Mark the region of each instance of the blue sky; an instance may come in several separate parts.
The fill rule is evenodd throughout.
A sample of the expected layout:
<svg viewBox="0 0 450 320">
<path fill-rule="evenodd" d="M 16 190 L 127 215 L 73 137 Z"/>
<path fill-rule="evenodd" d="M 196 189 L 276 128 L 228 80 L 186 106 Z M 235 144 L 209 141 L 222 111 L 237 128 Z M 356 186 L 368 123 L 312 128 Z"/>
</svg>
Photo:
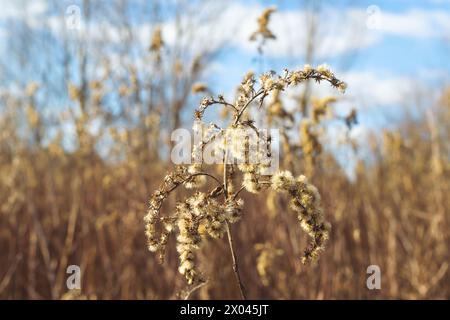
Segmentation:
<svg viewBox="0 0 450 320">
<path fill-rule="evenodd" d="M 385 112 L 396 112 L 395 107 L 403 102 L 402 96 L 408 96 L 410 87 L 414 91 L 416 85 L 438 90 L 449 82 L 450 62 L 450 1 L 323 1 L 320 28 L 324 38 L 319 37 L 318 46 L 325 48 L 314 61 L 318 64 L 326 61 L 345 80 L 345 76 L 349 77 L 349 94 L 356 105 L 361 104 L 361 114 L 381 109 Z M 241 10 L 246 14 L 255 15 L 265 6 L 276 5 L 279 11 L 274 13 L 270 25 L 274 33 L 278 35 L 278 39 L 267 44 L 268 48 L 264 58 L 264 69 L 272 69 L 279 71 L 284 67 L 296 68 L 304 63 L 304 56 L 301 49 L 294 49 L 292 54 L 288 52 L 287 42 L 295 43 L 297 38 L 300 48 L 302 45 L 302 12 L 304 8 L 295 1 L 246 1 L 234 3 L 236 14 Z M 261 72 L 255 44 L 247 43 L 245 34 L 231 46 L 218 63 L 220 77 L 210 76 L 215 87 L 222 86 L 222 92 L 231 92 L 242 75 L 242 70 L 252 69 Z M 370 6 L 376 6 L 378 10 L 377 27 L 368 28 L 367 21 L 371 11 L 367 11 Z M 288 35 L 283 34 L 283 24 L 287 25 Z M 367 101 L 361 101 L 360 95 L 367 95 Z M 247 23 L 242 31 L 253 24 Z M 339 48 L 336 53 L 332 53 L 335 47 Z M 383 118 L 370 115 L 369 118 Z M 227 77 L 221 76 L 224 71 Z"/>
<path fill-rule="evenodd" d="M 403 1 L 354 1 L 350 0 L 332 1 L 320 1 L 320 2 L 318 52 L 314 64 L 327 63 L 339 74 L 373 81 L 378 78 L 398 83 L 400 87 L 404 87 L 403 79 L 407 78 L 433 87 L 448 80 L 450 63 L 450 0 Z M 211 21 L 220 27 L 211 30 L 211 22 L 202 22 L 200 15 L 196 23 L 208 38 L 217 43 L 228 43 L 227 49 L 214 63 L 214 67 L 205 80 L 212 81 L 217 91 L 228 93 L 232 91 L 247 70 L 252 69 L 257 72 L 262 72 L 255 44 L 247 41 L 252 29 L 256 28 L 256 18 L 265 7 L 274 5 L 279 9 L 273 16 L 270 26 L 279 39 L 266 43 L 263 68 L 279 71 L 285 67 L 293 68 L 302 66 L 304 62 L 305 30 L 303 1 L 282 0 L 276 1 L 240 0 L 222 1 L 222 15 Z M 82 1 L 61 1 L 57 7 L 44 0 L 28 1 L 14 1 L 0 0 L 3 9 L 0 13 L 0 49 L 4 55 L 8 55 L 7 43 L 16 40 L 8 38 L 7 30 L 2 28 L 12 21 L 22 19 L 26 16 L 37 29 L 47 19 L 56 40 L 61 31 L 56 28 L 55 18 L 63 18 L 64 8 L 72 4 L 81 5 Z M 132 21 L 137 33 L 141 34 L 138 45 L 147 46 L 152 27 L 139 17 L 140 11 L 149 9 L 152 1 L 133 0 L 129 14 L 134 17 Z M 174 40 L 172 17 L 169 11 L 162 22 L 164 36 L 169 47 Z M 398 97 L 393 96 L 392 91 L 375 92 L 382 99 L 374 99 L 375 104 L 386 104 L 392 96 L 391 103 L 398 103 Z M 375 29 L 367 26 L 370 14 L 367 10 L 374 6 L 378 9 Z M 193 43 L 193 47 L 205 44 L 205 40 L 200 36 L 197 43 Z M 117 27 L 111 22 L 110 34 L 117 34 Z M 362 85 L 359 80 L 354 87 L 354 92 L 359 92 Z M 108 37 L 100 32 L 98 38 L 108 41 Z M 377 85 L 367 83 L 376 91 Z M 94 21 L 98 15 L 93 12 L 92 17 Z M 39 59 L 39 55 L 35 55 L 34 59 Z M 100 3 L 109 3 L 104 1 L 96 1 Z"/>
<path fill-rule="evenodd" d="M 328 63 L 339 78 L 348 82 L 349 87 L 338 107 L 338 112 L 346 113 L 352 107 L 357 107 L 360 117 L 360 124 L 354 133 L 356 137 L 362 136 L 370 129 L 378 130 L 390 124 L 393 118 L 400 119 L 414 92 L 419 88 L 423 88 L 434 98 L 442 87 L 450 83 L 450 0 L 398 1 L 343 1 L 321 1 L 321 12 L 317 17 L 319 34 L 317 42 L 317 51 L 313 64 Z M 215 93 L 223 93 L 230 97 L 244 74 L 250 69 L 258 73 L 271 69 L 281 73 L 283 68 L 301 68 L 305 62 L 305 26 L 306 13 L 301 1 L 218 0 L 209 2 L 210 6 L 217 3 L 222 6 L 216 18 L 207 21 L 197 12 L 186 13 L 184 18 L 193 20 L 198 35 L 193 40 L 190 50 L 207 45 L 214 47 L 226 43 L 226 48 L 218 58 L 214 60 L 203 80 L 210 83 Z M 8 45 L 16 41 L 5 28 L 12 23 L 18 23 L 26 17 L 31 28 L 41 30 L 46 25 L 45 32 L 58 43 L 64 30 L 65 8 L 73 4 L 81 6 L 81 1 L 62 1 L 56 6 L 44 0 L 26 1 L 14 1 L 0 0 L 0 52 L 4 59 L 15 54 Z M 146 21 L 142 13 L 151 9 L 151 1 L 133 0 L 128 14 L 132 17 L 131 22 L 136 35 L 136 52 L 145 52 L 155 23 Z M 248 41 L 249 34 L 257 27 L 256 19 L 264 8 L 275 4 L 278 10 L 271 19 L 269 27 L 277 36 L 277 40 L 267 42 L 264 48 L 263 67 L 260 62 L 255 43 Z M 121 31 L 114 21 L 102 21 L 93 9 L 92 19 L 94 23 L 106 22 L 102 29 L 94 26 L 91 36 L 94 41 L 110 42 L 112 47 L 120 41 L 117 36 Z M 170 47 L 175 42 L 173 17 L 167 4 L 164 17 L 160 20 L 166 45 Z M 43 58 L 52 59 L 58 56 L 57 47 L 55 52 L 33 52 L 29 59 L 39 61 Z M 12 72 L 21 73 L 28 80 L 32 79 L 34 73 L 15 67 Z M 318 96 L 336 93 L 321 85 L 314 94 Z M 139 54 L 129 58 L 145 67 L 145 61 L 140 59 Z M 0 86 L 12 85 L 3 74 L 0 78 Z M 106 4 L 111 2 L 100 0 L 92 2 Z M 38 67 L 46 68 L 43 62 L 37 62 Z M 64 101 L 58 95 L 57 104 Z M 77 36 L 85 36 L 82 30 Z"/>
<path fill-rule="evenodd" d="M 379 73 L 404 75 L 414 77 L 428 70 L 442 70 L 443 74 L 448 73 L 450 69 L 450 21 L 440 23 L 433 20 L 435 15 L 442 14 L 442 19 L 450 18 L 450 1 L 440 0 L 433 1 L 324 1 L 323 7 L 329 12 L 326 16 L 335 19 L 343 18 L 340 24 L 344 25 L 348 24 L 345 12 L 352 10 L 359 10 L 363 16 L 367 7 L 375 5 L 379 8 L 381 17 L 388 16 L 389 26 L 384 30 L 382 17 L 380 23 L 380 30 L 367 28 L 363 17 L 359 24 L 353 25 L 361 37 L 371 37 L 378 38 L 370 44 L 357 46 L 353 50 L 346 50 L 340 54 L 332 56 L 324 56 L 319 60 L 326 60 L 332 67 L 335 61 L 339 67 L 339 61 L 349 58 L 352 62 L 351 70 L 367 71 Z M 262 7 L 261 3 L 277 6 L 278 10 L 273 19 L 277 19 L 277 15 L 282 15 L 286 13 L 301 12 L 302 7 L 297 5 L 298 1 L 246 1 L 245 6 Z M 255 59 L 255 51 L 249 53 L 238 49 L 224 57 L 228 68 L 230 62 L 239 63 L 246 66 L 250 65 L 257 66 Z M 278 56 L 265 58 L 267 67 L 289 65 L 293 59 L 285 59 L 280 51 Z M 300 64 L 303 57 L 299 54 L 295 58 Z M 423 35 L 415 31 L 425 30 Z M 396 18 L 402 19 L 396 25 Z M 411 29 L 407 30 L 410 23 Z M 277 41 L 273 41 L 275 47 Z M 235 69 L 241 69 L 240 65 Z M 327 27 L 325 22 L 325 33 Z M 354 41 L 349 38 L 349 42 Z"/>
<path fill-rule="evenodd" d="M 379 132 L 385 128 L 391 128 L 404 117 L 406 108 L 414 113 L 411 106 L 414 94 L 419 88 L 430 95 L 430 101 L 439 95 L 440 89 L 450 83 L 450 1 L 437 1 L 323 1 L 319 20 L 324 38 L 319 37 L 318 46 L 324 46 L 324 52 L 314 59 L 315 64 L 326 62 L 345 81 L 350 84 L 346 95 L 342 97 L 343 102 L 337 106 L 337 113 L 345 114 L 352 106 L 357 108 L 359 115 L 359 125 L 351 135 L 362 142 L 369 132 Z M 301 49 L 288 54 L 289 47 L 285 42 L 298 42 L 302 47 L 302 12 L 304 8 L 295 1 L 240 1 L 235 3 L 237 16 L 241 5 L 246 8 L 243 16 L 250 14 L 252 21 L 263 7 L 274 5 L 279 9 L 274 15 L 269 26 L 279 39 L 266 44 L 273 47 L 267 49 L 263 58 L 264 66 L 262 71 L 255 44 L 253 50 L 244 35 L 224 54 L 218 64 L 218 72 L 208 79 L 215 88 L 222 87 L 220 92 L 231 93 L 242 76 L 242 70 L 253 70 L 259 72 L 269 69 L 280 71 L 285 67 L 294 68 L 301 66 L 304 62 L 305 57 Z M 351 171 L 354 158 L 346 151 L 336 153 L 341 163 Z M 376 6 L 377 25 L 368 25 L 367 19 L 375 12 L 372 6 Z M 318 87 L 317 96 L 337 93 Z M 335 127 L 330 130 L 332 135 L 341 134 L 345 131 Z M 283 25 L 288 25 L 289 37 L 283 34 Z M 335 47 L 340 48 L 337 53 L 331 53 Z M 338 143 L 331 148 L 339 149 Z M 248 26 L 241 28 L 247 30 Z"/>
</svg>

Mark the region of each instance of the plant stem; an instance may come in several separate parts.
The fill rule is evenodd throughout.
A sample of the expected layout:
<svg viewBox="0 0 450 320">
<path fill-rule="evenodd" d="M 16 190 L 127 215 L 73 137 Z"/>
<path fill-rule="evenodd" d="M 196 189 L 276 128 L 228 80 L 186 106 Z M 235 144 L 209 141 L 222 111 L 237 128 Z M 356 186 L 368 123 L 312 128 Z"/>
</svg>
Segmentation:
<svg viewBox="0 0 450 320">
<path fill-rule="evenodd" d="M 240 118 L 244 112 L 250 104 L 252 102 L 259 96 L 264 93 L 264 89 L 263 91 L 262 89 L 257 93 L 250 99 L 247 102 L 239 111 L 239 112 L 236 116 L 235 120 L 233 124 L 236 125 L 238 124 Z"/>
<path fill-rule="evenodd" d="M 227 220 L 226 224 L 227 236 L 231 254 L 232 258 L 232 265 L 240 291 L 241 297 L 244 300 L 248 299 L 246 297 L 245 288 L 242 282 L 239 270 L 236 252 L 235 251 L 234 244 L 232 236 L 231 229 L 229 222 Z M 227 166 L 228 154 L 228 150 L 226 147 L 225 154 L 223 163 L 224 167 L 223 174 L 223 179 L 224 191 L 225 201 L 229 198 L 228 189 L 228 170 Z"/>
<path fill-rule="evenodd" d="M 207 283 L 207 281 L 203 282 L 201 282 L 201 283 L 193 287 L 192 289 L 187 292 L 184 298 L 184 300 L 188 300 L 192 293 L 193 293 L 198 290 L 202 287 L 206 285 Z"/>
<path fill-rule="evenodd" d="M 242 300 L 246 300 L 247 299 L 244 285 L 243 285 L 239 271 L 238 263 L 237 258 L 234 247 L 234 244 L 231 232 L 230 224 L 227 221 L 226 225 L 227 229 L 227 235 L 230 249 L 232 257 L 233 263 L 233 270 L 235 274 L 239 287 Z"/>
</svg>

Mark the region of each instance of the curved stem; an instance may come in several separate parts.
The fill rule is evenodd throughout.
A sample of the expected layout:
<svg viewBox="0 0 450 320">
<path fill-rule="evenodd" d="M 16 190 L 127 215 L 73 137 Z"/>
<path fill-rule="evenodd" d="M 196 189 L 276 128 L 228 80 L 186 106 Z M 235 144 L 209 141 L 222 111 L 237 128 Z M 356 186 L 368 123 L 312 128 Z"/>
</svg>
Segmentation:
<svg viewBox="0 0 450 320">
<path fill-rule="evenodd" d="M 243 186 L 233 195 L 233 199 L 237 199 L 235 198 L 246 188 Z"/>
<path fill-rule="evenodd" d="M 201 288 L 207 284 L 207 281 L 203 282 L 202 282 L 195 286 L 190 290 L 187 292 L 184 298 L 184 300 L 188 300 L 189 298 L 193 293 Z"/>
<path fill-rule="evenodd" d="M 220 186 L 223 184 L 214 176 L 208 173 L 204 172 L 198 172 L 200 173 L 191 174 L 190 178 L 191 177 L 200 176 L 205 176 L 210 178 L 216 181 L 219 185 Z"/>
<path fill-rule="evenodd" d="M 245 288 L 242 282 L 239 270 L 238 262 L 236 253 L 235 252 L 234 244 L 231 232 L 230 224 L 226 221 L 227 235 L 230 249 L 232 257 L 233 263 L 233 270 L 235 274 L 236 280 L 238 284 L 240 291 L 241 297 L 244 301 L 245 300 L 247 299 L 246 295 Z"/>
<path fill-rule="evenodd" d="M 225 101 L 218 101 L 213 99 L 212 102 L 214 104 L 220 104 L 225 106 L 230 107 L 236 111 L 238 111 L 238 109 L 232 104 Z"/>
<path fill-rule="evenodd" d="M 241 298 L 244 300 L 246 300 L 245 288 L 242 282 L 239 270 L 237 257 L 234 246 L 234 243 L 229 222 L 227 220 L 226 224 L 226 228 L 228 241 L 232 258 L 232 265 L 238 285 L 240 290 Z M 223 163 L 224 167 L 223 175 L 224 185 L 224 190 L 225 202 L 228 198 L 228 184 L 227 186 L 228 171 L 227 164 L 228 150 L 226 149 Z"/>
<path fill-rule="evenodd" d="M 240 110 L 235 119 L 234 124 L 234 125 L 238 124 L 240 118 L 247 108 L 251 103 L 252 102 L 259 96 L 264 93 L 264 90 L 260 89 L 260 91 L 253 96 Z"/>
</svg>

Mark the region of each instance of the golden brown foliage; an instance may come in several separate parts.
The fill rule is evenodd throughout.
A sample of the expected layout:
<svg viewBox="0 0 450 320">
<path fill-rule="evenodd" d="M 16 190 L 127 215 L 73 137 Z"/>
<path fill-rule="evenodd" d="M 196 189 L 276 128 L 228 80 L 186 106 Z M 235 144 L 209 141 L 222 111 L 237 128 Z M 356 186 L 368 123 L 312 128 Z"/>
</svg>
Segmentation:
<svg viewBox="0 0 450 320">
<path fill-rule="evenodd" d="M 138 122 L 128 126 L 114 125 L 112 113 L 102 108 L 110 74 L 78 84 L 67 81 L 67 95 L 78 108 L 57 118 L 58 122 L 73 125 L 73 145 L 67 144 L 67 134 L 61 124 L 49 135 L 52 128 L 36 101 L 41 86 L 33 82 L 24 88 L 21 97 L 1 93 L 0 105 L 0 299 L 178 299 L 186 284 L 179 270 L 190 283 L 199 274 L 193 264 L 206 275 L 208 283 L 189 292 L 190 297 L 204 299 L 239 298 L 239 290 L 231 284 L 234 280 L 228 241 L 219 238 L 228 231 L 221 214 L 223 209 L 229 222 L 243 220 L 233 232 L 234 245 L 239 257 L 239 268 L 249 299 L 359 299 L 390 298 L 413 299 L 450 299 L 450 160 L 450 89 L 443 93 L 441 100 L 415 119 L 405 119 L 393 130 L 374 133 L 373 137 L 360 143 L 370 147 L 366 152 L 350 154 L 358 159 L 354 177 L 348 177 L 322 139 L 323 121 L 334 101 L 330 98 L 318 99 L 292 111 L 287 109 L 281 97 L 283 80 L 296 84 L 306 79 L 325 80 L 344 91 L 345 84 L 337 80 L 325 65 L 313 70 L 310 66 L 279 78 L 270 73 L 262 75 L 260 96 L 268 97 L 263 121 L 281 128 L 282 144 L 281 166 L 293 173 L 282 172 L 266 181 L 274 188 L 263 188 L 252 167 L 241 168 L 242 180 L 227 178 L 229 196 L 239 193 L 236 182 L 241 182 L 247 193 L 218 202 L 224 187 L 209 179 L 204 186 L 207 191 L 193 194 L 181 188 L 171 198 L 165 193 L 178 183 L 190 188 L 203 184 L 197 167 L 174 170 L 159 150 L 167 142 L 161 135 L 161 128 L 170 130 L 181 126 L 180 112 L 186 107 L 190 92 L 209 92 L 209 88 L 198 82 L 204 56 L 195 56 L 189 61 L 182 61 L 178 55 L 166 61 L 161 29 L 155 28 L 149 47 L 155 70 L 161 71 L 164 62 L 172 67 L 171 79 L 163 79 L 162 72 L 154 72 L 150 82 L 146 83 L 136 67 L 130 64 L 124 77 L 114 88 L 127 111 L 138 111 Z M 253 92 L 254 74 L 248 73 L 239 88 L 236 102 L 227 106 L 223 97 L 204 99 L 196 115 L 200 119 L 208 106 L 223 107 L 223 117 L 251 126 L 247 111 L 241 113 Z M 321 216 L 321 208 L 332 227 L 327 245 L 319 261 L 304 266 L 300 261 L 305 247 L 309 248 L 305 257 L 315 256 L 328 235 L 328 226 L 320 219 L 304 223 L 298 229 L 299 218 Z M 66 267 L 72 264 L 79 265 L 82 271 L 81 291 L 68 291 L 66 287 Z M 366 288 L 367 267 L 373 264 L 379 265 L 382 273 L 382 289 L 370 291 Z M 151 205 L 170 213 L 157 222 L 151 214 L 146 218 L 147 239 L 142 221 L 148 206 L 148 195 L 159 188 L 162 193 L 155 193 Z M 273 9 L 269 9 L 259 18 L 256 34 L 272 40 L 275 36 L 268 27 Z M 357 116 L 355 109 L 342 119 L 349 129 L 357 125 Z M 110 138 L 107 155 L 100 155 L 99 148 L 105 136 Z M 150 90 L 148 105 L 140 103 L 140 92 Z M 91 132 L 92 123 L 99 119 L 104 120 L 99 132 Z M 290 206 L 286 195 L 291 197 L 296 215 L 289 214 Z M 187 205 L 201 213 L 193 218 Z M 148 254 L 147 246 L 158 251 L 159 255 Z M 178 238 L 167 236 L 178 227 Z M 199 239 L 208 242 L 207 246 L 197 247 Z M 176 173 L 164 179 L 168 168 Z M 172 97 L 164 98 L 169 84 Z M 118 117 L 123 121 L 129 115 L 125 112 Z M 300 175 L 306 171 L 310 182 Z M 165 264 L 158 263 L 161 257 L 165 257 Z M 302 113 L 301 122 L 295 115 Z M 218 166 L 221 173 L 227 168 Z"/>
</svg>

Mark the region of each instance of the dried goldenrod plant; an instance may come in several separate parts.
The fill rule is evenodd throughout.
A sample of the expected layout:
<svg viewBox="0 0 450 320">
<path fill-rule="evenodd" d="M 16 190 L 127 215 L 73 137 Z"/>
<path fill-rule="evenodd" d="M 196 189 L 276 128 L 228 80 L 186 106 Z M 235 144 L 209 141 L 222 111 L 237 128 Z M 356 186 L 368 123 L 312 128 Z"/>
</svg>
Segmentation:
<svg viewBox="0 0 450 320">
<path fill-rule="evenodd" d="M 276 261 L 284 253 L 282 249 L 276 248 L 269 242 L 264 243 L 259 243 L 254 246 L 254 248 L 258 253 L 256 268 L 259 276 L 264 286 L 268 286 L 270 284 L 270 280 L 269 276 L 272 268 L 273 268 Z"/>
<path fill-rule="evenodd" d="M 257 21 L 258 25 L 258 29 L 252 33 L 249 39 L 252 41 L 256 40 L 258 36 L 262 37 L 263 41 L 267 39 L 276 39 L 276 37 L 273 32 L 269 29 L 268 25 L 270 21 L 271 16 L 277 9 L 274 7 L 269 7 L 264 10 L 262 14 L 258 17 Z"/>
<path fill-rule="evenodd" d="M 256 126 L 248 111 L 253 104 L 262 109 L 266 97 L 273 93 L 277 95 L 288 87 L 297 85 L 309 79 L 328 82 L 334 87 L 344 91 L 346 84 L 337 78 L 329 69 L 321 67 L 317 69 L 306 66 L 303 70 L 295 71 L 285 70 L 283 75 L 278 75 L 273 71 L 261 74 L 258 86 L 252 73 L 247 75 L 241 83 L 238 97 L 234 103 L 226 101 L 223 96 L 204 98 L 195 113 L 194 132 L 200 133 L 201 140 L 194 145 L 192 152 L 193 165 L 178 166 L 173 172 L 166 175 L 162 184 L 151 196 L 149 209 L 145 219 L 149 251 L 157 252 L 162 262 L 170 233 L 176 233 L 177 247 L 180 262 L 179 272 L 184 275 L 189 285 L 204 281 L 196 266 L 195 253 L 201 246 L 206 238 L 218 239 L 227 234 L 233 262 L 233 267 L 240 290 L 242 298 L 247 298 L 238 267 L 238 257 L 235 251 L 230 225 L 240 220 L 243 213 L 243 200 L 239 197 L 243 190 L 256 194 L 266 188 L 287 195 L 292 209 L 296 212 L 302 229 L 310 236 L 311 240 L 301 259 L 303 264 L 316 259 L 324 248 L 331 226 L 325 221 L 319 191 L 302 175 L 295 177 L 288 171 L 280 171 L 273 174 L 267 169 L 271 166 L 271 136 Z M 231 110 L 233 117 L 225 129 L 214 123 L 207 124 L 202 121 L 206 110 L 213 105 L 220 105 Z M 167 197 L 179 187 L 195 191 L 192 195 L 177 203 L 174 213 L 163 216 L 160 211 Z M 221 161 L 222 177 L 207 172 L 202 157 L 209 147 Z M 215 184 L 214 188 L 205 192 L 200 190 L 209 178 Z M 235 188 L 236 181 L 240 181 L 240 186 Z M 246 135 L 249 131 L 255 135 Z"/>
<path fill-rule="evenodd" d="M 299 166 L 304 174 L 313 175 L 315 167 L 319 164 L 318 160 L 323 153 L 324 155 L 323 139 L 326 135 L 327 125 L 330 121 L 335 120 L 343 121 L 347 128 L 347 137 L 349 141 L 348 133 L 357 122 L 356 110 L 353 109 L 349 115 L 343 116 L 335 114 L 333 107 L 340 99 L 335 96 L 327 96 L 323 98 L 311 97 L 311 106 L 307 108 L 303 105 L 304 101 L 304 93 L 295 97 L 295 102 L 297 107 L 291 108 L 286 107 L 286 98 L 281 96 L 280 91 L 274 91 L 272 98 L 268 105 L 266 113 L 266 119 L 268 124 L 277 126 L 280 131 L 282 146 L 282 160 L 284 167 L 294 172 L 299 172 Z M 325 73 L 330 69 L 328 65 L 322 64 L 316 69 Z M 345 92 L 346 86 L 344 82 L 338 89 Z M 309 65 L 304 65 L 304 72 L 313 68 Z"/>
<path fill-rule="evenodd" d="M 162 35 L 162 31 L 160 27 L 159 26 L 154 29 L 151 39 L 151 42 L 149 47 L 149 51 L 155 54 L 156 59 L 159 63 L 161 60 L 161 50 L 163 49 L 164 43 Z"/>
<path fill-rule="evenodd" d="M 250 35 L 249 40 L 252 41 L 258 41 L 257 49 L 262 58 L 263 52 L 263 48 L 267 40 L 275 40 L 276 38 L 275 34 L 269 29 L 269 24 L 272 14 L 277 11 L 276 7 L 267 7 L 257 19 L 257 24 L 258 26 L 256 30 Z"/>
<path fill-rule="evenodd" d="M 6 29 L 19 53 L 3 55 L 3 66 L 21 65 L 21 72 L 5 75 L 5 84 L 0 90 L 0 299 L 174 299 L 174 288 L 184 284 L 186 274 L 194 280 L 179 297 L 205 299 L 230 299 L 238 294 L 231 265 L 229 243 L 248 296 L 257 299 L 450 299 L 450 293 L 450 138 L 450 88 L 442 88 L 441 97 L 435 97 L 438 88 L 414 82 L 413 93 L 400 102 L 394 119 L 382 107 L 365 114 L 390 121 L 383 139 L 381 127 L 362 114 L 360 132 L 354 135 L 360 148 L 351 153 L 349 149 L 334 150 L 334 143 L 348 143 L 347 137 L 329 133 L 335 120 L 344 122 L 349 130 L 358 123 L 356 111 L 340 114 L 350 103 L 358 103 L 358 95 L 332 103 L 333 98 L 318 97 L 310 80 L 291 90 L 275 89 L 270 91 L 259 110 L 258 96 L 242 113 L 237 124 L 245 126 L 229 130 L 229 136 L 238 136 L 247 126 L 278 128 L 280 140 L 280 168 L 291 171 L 296 185 L 302 173 L 321 193 L 320 205 L 333 228 L 319 263 L 304 267 L 300 262 L 307 241 L 314 240 L 299 227 L 298 213 L 288 208 L 292 190 L 275 191 L 272 182 L 276 173 L 269 175 L 259 174 L 266 166 L 253 163 L 228 164 L 225 194 L 224 166 L 194 161 L 193 165 L 177 167 L 166 181 L 168 133 L 179 127 L 194 93 L 224 101 L 200 81 L 228 43 L 216 44 L 215 32 L 206 32 L 202 26 L 229 27 L 220 23 L 216 11 L 203 1 L 178 1 L 176 6 L 153 0 L 151 16 L 119 15 L 137 8 L 131 0 L 118 6 L 96 4 L 89 11 L 103 16 L 95 20 L 117 22 L 123 32 L 106 32 L 103 39 L 79 37 L 72 32 L 63 33 L 64 48 L 46 32 L 33 32 L 36 41 L 29 47 L 16 24 Z M 218 102 L 207 110 L 204 119 L 215 119 L 216 112 L 224 116 L 216 122 L 227 132 L 224 123 L 233 123 L 237 113 L 259 90 L 258 75 L 273 63 L 261 53 L 252 65 L 259 74 L 248 74 L 228 106 Z M 305 49 L 305 63 L 316 61 L 321 19 L 309 0 L 305 42 L 294 44 Z M 154 197 L 153 205 L 162 205 L 154 217 L 149 216 L 150 245 L 158 254 L 147 254 L 142 217 L 148 206 L 145 200 L 161 184 L 164 191 Z M 383 273 L 383 290 L 364 290 L 366 268 L 373 263 L 379 265 Z M 66 290 L 67 265 L 78 264 L 82 271 L 81 290 Z M 215 142 L 199 145 L 217 134 L 217 149 L 221 139 L 220 129 L 197 122 L 196 126 L 206 128 L 203 139 L 195 148 L 208 150 Z M 265 27 L 279 38 L 282 25 L 274 12 Z M 171 21 L 169 7 L 180 13 L 179 23 L 158 26 L 153 23 Z M 40 65 L 63 49 L 62 61 L 46 68 Z M 251 144 L 244 136 L 239 143 L 228 143 L 231 154 Z M 140 41 L 143 29 L 152 31 L 145 45 Z M 310 125 L 304 140 L 300 133 L 305 119 Z M 159 253 L 162 257 L 165 246 L 166 265 L 157 264 Z M 182 275 L 177 271 L 179 255 L 176 246 L 181 252 Z M 299 193 L 306 198 L 315 191 L 306 189 Z M 146 21 L 144 29 L 136 27 L 141 18 Z M 258 47 L 263 37 L 259 34 L 253 44 Z M 227 224 L 231 227 L 233 238 L 228 239 Z M 254 88 L 248 98 L 245 93 L 249 86 Z M 264 45 L 277 44 L 270 37 Z M 311 148 L 314 135 L 319 143 Z M 314 170 L 307 170 L 310 159 Z M 272 146 L 278 141 L 273 134 Z M 39 59 L 23 59 L 37 55 Z M 99 32 L 108 31 L 100 25 Z M 328 67 L 314 68 L 320 72 Z M 304 152 L 310 150 L 311 160 Z"/>
</svg>

